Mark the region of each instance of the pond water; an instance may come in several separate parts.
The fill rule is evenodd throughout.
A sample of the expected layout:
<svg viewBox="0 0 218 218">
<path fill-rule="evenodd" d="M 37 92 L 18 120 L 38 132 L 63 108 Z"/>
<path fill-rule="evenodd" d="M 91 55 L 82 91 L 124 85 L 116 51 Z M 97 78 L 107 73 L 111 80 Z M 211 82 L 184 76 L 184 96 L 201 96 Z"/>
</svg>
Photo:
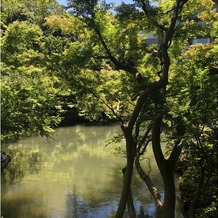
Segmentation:
<svg viewBox="0 0 218 218">
<path fill-rule="evenodd" d="M 77 125 L 72 127 L 58 128 L 55 132 L 50 140 L 37 137 L 28 138 L 8 147 L 7 152 L 12 155 L 12 161 L 5 170 L 2 175 L 1 198 L 1 215 L 5 218 L 102 218 L 113 217 L 116 211 L 121 193 L 123 180 L 121 170 L 125 165 L 125 159 L 123 154 L 115 155 L 117 148 L 125 149 L 124 141 L 117 144 L 112 144 L 105 146 L 107 141 L 121 131 L 119 125 L 101 126 L 95 126 Z M 136 174 L 133 178 L 133 195 L 137 212 L 143 211 L 144 216 L 139 217 L 155 217 L 155 206 L 152 198 L 144 183 L 142 183 Z M 147 156 L 151 159 L 150 163 L 155 184 L 162 190 L 162 185 L 159 180 L 159 173 L 153 159 L 151 150 L 147 149 Z M 144 161 L 144 167 L 149 169 L 146 159 Z M 127 212 L 124 217 L 128 217 Z"/>
</svg>

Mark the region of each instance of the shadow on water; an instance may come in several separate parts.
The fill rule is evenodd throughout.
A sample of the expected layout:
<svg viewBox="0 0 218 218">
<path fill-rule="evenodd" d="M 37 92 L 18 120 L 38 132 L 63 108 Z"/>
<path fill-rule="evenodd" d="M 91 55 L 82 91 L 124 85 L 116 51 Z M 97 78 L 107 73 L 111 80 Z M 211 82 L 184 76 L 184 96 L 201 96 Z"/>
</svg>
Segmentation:
<svg viewBox="0 0 218 218">
<path fill-rule="evenodd" d="M 113 144 L 105 147 L 105 142 L 120 130 L 119 126 L 85 126 L 79 125 L 72 127 L 66 127 L 57 129 L 52 140 L 34 137 L 28 138 L 8 147 L 7 152 L 12 156 L 12 160 L 1 176 L 2 186 L 2 204 L 1 215 L 5 218 L 27 218 L 31 217 L 36 218 L 102 218 L 113 217 L 116 211 L 119 200 L 122 187 L 122 175 L 121 170 L 125 165 L 125 159 L 121 156 L 116 157 L 111 154 L 117 145 Z M 133 194 L 138 217 L 155 217 L 155 207 L 150 194 L 146 187 L 136 175 L 133 179 Z M 158 181 L 159 175 L 157 170 L 154 165 L 152 166 L 156 184 L 161 188 L 162 184 Z M 124 217 L 128 217 L 126 213 Z"/>
</svg>

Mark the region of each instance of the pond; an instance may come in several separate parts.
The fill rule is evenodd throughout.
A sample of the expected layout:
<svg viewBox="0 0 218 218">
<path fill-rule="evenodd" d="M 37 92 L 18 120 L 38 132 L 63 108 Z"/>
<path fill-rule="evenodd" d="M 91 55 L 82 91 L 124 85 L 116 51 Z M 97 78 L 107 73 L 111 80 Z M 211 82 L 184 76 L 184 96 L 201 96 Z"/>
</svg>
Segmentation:
<svg viewBox="0 0 218 218">
<path fill-rule="evenodd" d="M 126 145 L 122 141 L 117 144 L 111 144 L 106 146 L 107 142 L 120 131 L 119 125 L 99 126 L 76 125 L 71 127 L 58 128 L 49 140 L 44 138 L 36 137 L 27 138 L 19 142 L 8 147 L 7 152 L 12 155 L 12 161 L 5 170 L 2 175 L 1 198 L 2 203 L 1 208 L 1 215 L 5 218 L 92 218 L 102 218 L 113 217 L 117 209 L 121 193 L 123 180 L 121 170 L 125 165 L 125 159 L 124 154 L 117 154 L 118 147 L 124 149 Z M 133 189 L 132 191 L 136 208 L 138 214 L 143 211 L 144 217 L 155 217 L 155 206 L 152 198 L 146 186 L 139 178 L 136 174 L 133 178 Z M 157 186 L 161 190 L 162 186 L 157 168 L 153 159 L 151 149 L 147 149 L 147 153 L 152 169 L 151 173 Z M 148 163 L 144 159 L 144 167 L 149 170 Z M 124 217 L 128 217 L 127 212 Z"/>
</svg>

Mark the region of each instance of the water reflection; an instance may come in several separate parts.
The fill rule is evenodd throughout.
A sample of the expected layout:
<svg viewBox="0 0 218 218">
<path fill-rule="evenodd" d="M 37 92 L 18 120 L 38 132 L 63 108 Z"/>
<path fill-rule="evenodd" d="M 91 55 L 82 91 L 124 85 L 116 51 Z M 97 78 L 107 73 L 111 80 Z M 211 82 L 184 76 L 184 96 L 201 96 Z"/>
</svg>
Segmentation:
<svg viewBox="0 0 218 218">
<path fill-rule="evenodd" d="M 7 152 L 13 157 L 12 161 L 2 176 L 2 216 L 6 218 L 24 218 L 28 217 L 39 218 L 45 217 L 58 218 L 96 218 L 113 217 L 116 211 L 122 187 L 122 177 L 121 170 L 125 164 L 125 159 L 122 157 L 116 157 L 111 154 L 116 145 L 111 145 L 105 148 L 105 141 L 109 140 L 116 132 L 120 131 L 119 126 L 100 126 L 94 127 L 77 125 L 79 126 L 61 128 L 57 129 L 52 140 L 48 140 L 34 137 L 25 139 L 18 144 L 11 145 Z M 155 208 L 150 193 L 137 176 L 133 178 L 133 196 L 135 196 L 136 208 L 138 214 L 144 212 L 143 217 L 154 217 Z M 158 179 L 159 174 L 153 161 L 152 164 L 153 169 L 152 174 L 155 175 L 158 186 L 162 186 Z"/>
</svg>

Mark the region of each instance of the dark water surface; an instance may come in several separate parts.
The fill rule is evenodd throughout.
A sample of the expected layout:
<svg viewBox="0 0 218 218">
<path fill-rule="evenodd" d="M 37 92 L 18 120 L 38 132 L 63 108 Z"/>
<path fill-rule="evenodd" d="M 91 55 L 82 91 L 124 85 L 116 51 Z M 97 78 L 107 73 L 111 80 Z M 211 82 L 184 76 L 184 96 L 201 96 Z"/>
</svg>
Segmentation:
<svg viewBox="0 0 218 218">
<path fill-rule="evenodd" d="M 105 146 L 106 142 L 120 131 L 120 127 L 116 125 L 108 126 L 90 126 L 78 125 L 72 127 L 58 128 L 53 135 L 53 139 L 49 140 L 37 137 L 32 137 L 21 141 L 17 144 L 12 145 L 8 148 L 8 152 L 12 155 L 13 160 L 2 176 L 1 197 L 1 215 L 5 218 L 102 218 L 113 217 L 117 208 L 122 188 L 122 177 L 121 170 L 125 165 L 125 159 L 123 155 L 115 156 L 114 153 L 117 147 L 125 148 L 124 142 Z M 155 206 L 149 192 L 137 175 L 133 177 L 133 195 L 138 216 L 142 210 L 145 215 L 140 217 L 155 217 Z M 151 160 L 152 173 L 156 185 L 161 189 L 162 185 L 159 180 L 159 173 L 153 160 L 151 149 L 148 148 L 147 155 Z M 145 169 L 149 170 L 146 158 L 144 162 Z M 128 217 L 126 213 L 125 217 Z"/>
</svg>

